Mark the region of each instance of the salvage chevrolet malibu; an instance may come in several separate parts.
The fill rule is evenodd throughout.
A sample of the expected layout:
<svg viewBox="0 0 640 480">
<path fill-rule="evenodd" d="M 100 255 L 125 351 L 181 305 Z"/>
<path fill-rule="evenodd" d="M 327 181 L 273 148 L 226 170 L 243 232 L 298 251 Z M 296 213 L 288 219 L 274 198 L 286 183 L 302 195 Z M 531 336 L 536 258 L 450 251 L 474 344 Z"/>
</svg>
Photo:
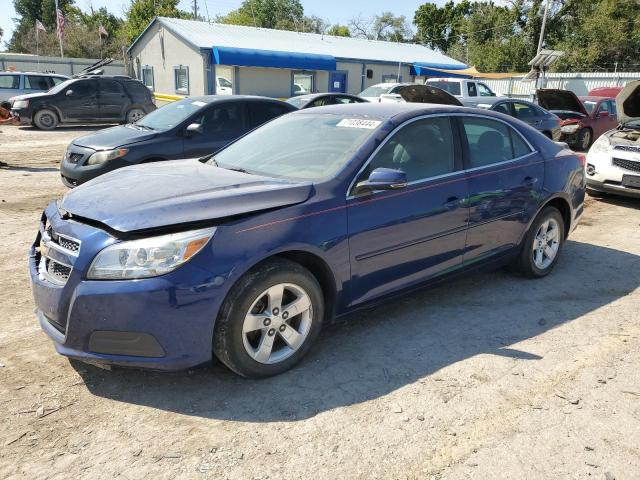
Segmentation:
<svg viewBox="0 0 640 480">
<path fill-rule="evenodd" d="M 30 257 L 30 273 L 39 322 L 61 354 L 91 363 L 175 370 L 205 363 L 216 357 L 241 376 L 262 377 L 281 373 L 296 364 L 309 350 L 328 320 L 409 290 L 484 267 L 510 264 L 529 277 L 544 277 L 556 266 L 565 240 L 582 213 L 585 185 L 583 159 L 525 124 L 502 114 L 460 107 L 413 104 L 353 104 L 302 110 L 273 120 L 210 157 L 122 168 L 82 185 L 46 207 Z"/>
</svg>

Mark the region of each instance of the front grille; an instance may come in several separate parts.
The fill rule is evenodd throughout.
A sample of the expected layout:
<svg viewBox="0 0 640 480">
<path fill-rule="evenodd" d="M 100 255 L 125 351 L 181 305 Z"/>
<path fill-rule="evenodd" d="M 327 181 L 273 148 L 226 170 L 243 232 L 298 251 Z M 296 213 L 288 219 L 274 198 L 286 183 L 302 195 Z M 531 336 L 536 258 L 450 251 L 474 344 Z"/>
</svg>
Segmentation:
<svg viewBox="0 0 640 480">
<path fill-rule="evenodd" d="M 67 160 L 71 163 L 76 164 L 82 159 L 84 155 L 80 153 L 67 152 Z"/>
<path fill-rule="evenodd" d="M 618 145 L 614 147 L 614 150 L 624 151 L 629 152 L 640 153 L 640 146 L 626 145 Z"/>
<path fill-rule="evenodd" d="M 612 161 L 613 165 L 617 166 L 624 169 L 636 172 L 640 172 L 640 161 L 635 161 L 617 158 L 613 158 Z"/>
<path fill-rule="evenodd" d="M 44 214 L 41 221 L 40 236 L 40 244 L 38 264 L 38 270 L 41 277 L 54 284 L 60 286 L 65 285 L 72 271 L 72 265 L 58 259 L 59 255 L 51 255 L 50 252 L 54 250 L 65 255 L 69 262 L 73 263 L 75 257 L 77 257 L 80 251 L 81 245 L 80 241 L 71 237 L 55 232 Z"/>
<path fill-rule="evenodd" d="M 58 262 L 52 259 L 44 257 L 46 271 L 49 276 L 56 279 L 58 283 L 66 283 L 70 275 L 71 271 L 71 267 Z"/>
</svg>

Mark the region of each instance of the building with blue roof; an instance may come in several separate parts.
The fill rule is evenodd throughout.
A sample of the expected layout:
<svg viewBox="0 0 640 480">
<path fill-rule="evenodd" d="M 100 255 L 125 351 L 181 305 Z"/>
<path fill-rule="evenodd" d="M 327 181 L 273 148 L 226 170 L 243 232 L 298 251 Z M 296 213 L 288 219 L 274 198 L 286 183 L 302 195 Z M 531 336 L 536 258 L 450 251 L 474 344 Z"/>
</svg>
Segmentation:
<svg viewBox="0 0 640 480">
<path fill-rule="evenodd" d="M 314 92 L 343 92 L 355 94 L 376 83 L 422 81 L 427 76 L 446 76 L 435 69 L 457 70 L 467 68 L 464 64 L 422 45 L 381 41 L 205 22 L 161 17 L 156 17 L 128 49 L 134 74 L 150 88 L 159 93 L 187 96 L 207 94 L 249 94 L 276 97 L 285 97 Z"/>
</svg>

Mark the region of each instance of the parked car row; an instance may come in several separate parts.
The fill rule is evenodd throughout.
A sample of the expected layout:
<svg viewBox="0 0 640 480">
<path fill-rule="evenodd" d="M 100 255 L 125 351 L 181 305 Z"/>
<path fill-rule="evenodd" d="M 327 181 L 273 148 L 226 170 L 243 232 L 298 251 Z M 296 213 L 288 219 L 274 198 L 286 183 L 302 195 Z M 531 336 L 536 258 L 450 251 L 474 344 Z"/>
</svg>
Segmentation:
<svg viewBox="0 0 640 480">
<path fill-rule="evenodd" d="M 585 195 L 584 157 L 549 139 L 526 124 L 502 113 L 459 106 L 410 103 L 406 96 L 441 93 L 430 86 L 398 90 L 401 101 L 365 102 L 333 95 L 311 96 L 296 105 L 257 97 L 195 97 L 172 103 L 129 125 L 111 128 L 73 141 L 63 161 L 62 174 L 78 184 L 98 173 L 115 169 L 69 191 L 61 201 L 51 203 L 43 214 L 28 263 L 39 322 L 60 354 L 92 363 L 171 370 L 187 368 L 218 359 L 233 371 L 246 377 L 264 377 L 287 371 L 308 353 L 324 324 L 335 316 L 366 308 L 413 289 L 481 269 L 509 265 L 530 278 L 546 277 L 558 262 L 565 241 L 580 219 Z M 184 159 L 119 167 L 159 159 L 157 155 Z"/>
</svg>

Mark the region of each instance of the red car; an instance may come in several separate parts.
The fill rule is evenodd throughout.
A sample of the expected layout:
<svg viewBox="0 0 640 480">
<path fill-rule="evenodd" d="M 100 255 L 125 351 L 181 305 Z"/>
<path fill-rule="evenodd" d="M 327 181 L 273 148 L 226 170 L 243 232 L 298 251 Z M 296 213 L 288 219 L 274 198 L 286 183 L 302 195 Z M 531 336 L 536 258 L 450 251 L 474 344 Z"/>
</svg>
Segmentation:
<svg viewBox="0 0 640 480">
<path fill-rule="evenodd" d="M 606 96 L 576 96 L 572 91 L 556 89 L 539 89 L 537 92 L 538 104 L 542 107 L 561 118 L 561 140 L 567 143 L 573 148 L 583 151 L 587 151 L 594 140 L 607 131 L 616 127 L 618 123 L 615 98 Z"/>
</svg>

